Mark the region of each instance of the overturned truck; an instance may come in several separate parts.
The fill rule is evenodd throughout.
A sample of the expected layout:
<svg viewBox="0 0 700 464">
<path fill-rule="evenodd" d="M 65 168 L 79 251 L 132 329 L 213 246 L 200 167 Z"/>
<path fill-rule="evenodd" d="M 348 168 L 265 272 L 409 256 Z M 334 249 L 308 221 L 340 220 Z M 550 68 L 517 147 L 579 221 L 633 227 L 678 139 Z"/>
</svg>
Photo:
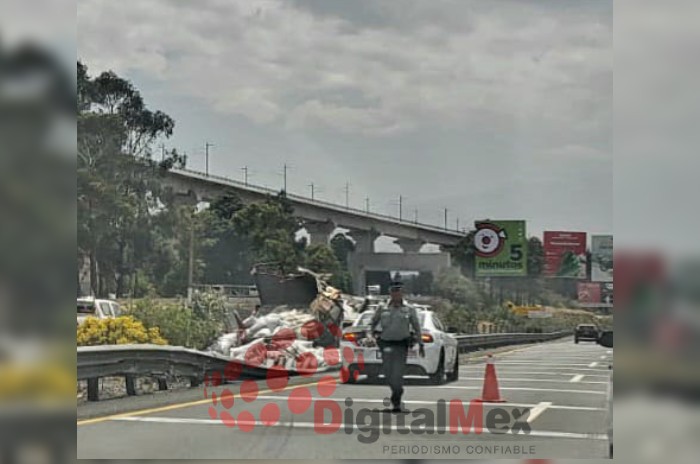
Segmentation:
<svg viewBox="0 0 700 464">
<path fill-rule="evenodd" d="M 329 357 L 323 355 L 326 349 L 339 347 L 344 322 L 356 315 L 354 304 L 358 302 L 326 283 L 326 277 L 303 268 L 292 274 L 284 274 L 271 264 L 254 266 L 253 275 L 262 307 L 246 318 L 242 318 L 235 312 L 237 330 L 223 335 L 210 347 L 210 351 L 229 357 L 246 365 L 265 368 L 283 367 L 290 373 L 324 370 L 328 368 L 327 361 Z"/>
</svg>

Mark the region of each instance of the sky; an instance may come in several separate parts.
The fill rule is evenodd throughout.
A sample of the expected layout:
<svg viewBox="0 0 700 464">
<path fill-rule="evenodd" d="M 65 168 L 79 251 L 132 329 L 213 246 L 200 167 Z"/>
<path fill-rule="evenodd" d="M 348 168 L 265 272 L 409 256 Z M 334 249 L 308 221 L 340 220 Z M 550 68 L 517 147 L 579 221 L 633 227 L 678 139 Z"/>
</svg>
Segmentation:
<svg viewBox="0 0 700 464">
<path fill-rule="evenodd" d="M 78 57 L 93 75 L 109 69 L 133 81 L 151 108 L 163 110 L 176 120 L 175 134 L 164 143 L 188 154 L 190 169 L 204 170 L 204 142 L 211 142 L 209 172 L 242 180 L 244 166 L 248 168 L 249 182 L 276 188 L 283 187 L 283 167 L 286 163 L 288 191 L 309 196 L 312 182 L 317 198 L 344 204 L 347 182 L 351 206 L 365 209 L 368 197 L 371 211 L 397 215 L 400 195 L 404 217 L 443 226 L 446 207 L 450 228 L 472 226 L 477 219 L 527 219 L 528 234 L 541 236 L 542 230 L 575 230 L 593 234 L 613 232 L 613 68 L 612 1 L 564 2 L 530 0 L 356 1 L 302 0 L 202 0 L 198 1 L 148 0 L 125 3 L 106 0 L 78 0 Z"/>
</svg>

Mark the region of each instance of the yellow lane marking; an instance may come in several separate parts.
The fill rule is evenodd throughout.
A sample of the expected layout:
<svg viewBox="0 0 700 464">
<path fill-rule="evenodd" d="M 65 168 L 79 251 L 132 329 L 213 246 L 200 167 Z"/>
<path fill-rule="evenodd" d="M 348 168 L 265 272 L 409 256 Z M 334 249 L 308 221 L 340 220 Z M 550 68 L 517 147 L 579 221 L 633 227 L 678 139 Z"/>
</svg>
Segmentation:
<svg viewBox="0 0 700 464">
<path fill-rule="evenodd" d="M 115 419 L 148 414 L 173 410 L 210 403 L 211 403 L 211 399 L 204 399 L 159 407 L 139 410 L 123 413 L 76 421 L 78 426 L 93 424 Z M 276 391 L 277 392 L 285 391 L 296 387 L 316 385 L 319 381 L 313 382 L 291 385 Z M 274 391 L 270 389 L 258 391 L 258 395 L 266 394 Z M 233 395 L 237 397 L 241 395 Z"/>
</svg>

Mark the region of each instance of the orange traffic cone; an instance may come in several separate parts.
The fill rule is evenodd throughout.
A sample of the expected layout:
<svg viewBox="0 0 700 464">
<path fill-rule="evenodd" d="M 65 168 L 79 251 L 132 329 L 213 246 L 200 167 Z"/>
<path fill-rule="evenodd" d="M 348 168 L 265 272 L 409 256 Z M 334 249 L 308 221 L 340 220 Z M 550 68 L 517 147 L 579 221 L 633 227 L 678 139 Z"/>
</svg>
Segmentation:
<svg viewBox="0 0 700 464">
<path fill-rule="evenodd" d="M 506 400 L 500 397 L 499 389 L 493 356 L 489 353 L 487 356 L 484 381 L 481 398 L 474 400 L 478 402 L 506 402 Z"/>
</svg>

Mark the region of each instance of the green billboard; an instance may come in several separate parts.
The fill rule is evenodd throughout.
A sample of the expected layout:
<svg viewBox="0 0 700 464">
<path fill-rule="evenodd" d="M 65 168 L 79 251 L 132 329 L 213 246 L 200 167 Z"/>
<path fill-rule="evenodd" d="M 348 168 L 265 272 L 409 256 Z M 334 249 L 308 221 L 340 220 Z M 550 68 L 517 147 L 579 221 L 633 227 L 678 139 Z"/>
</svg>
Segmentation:
<svg viewBox="0 0 700 464">
<path fill-rule="evenodd" d="M 474 236 L 476 277 L 527 276 L 527 247 L 526 224 L 524 220 L 514 220 L 492 221 L 475 221 L 476 232 Z"/>
</svg>

